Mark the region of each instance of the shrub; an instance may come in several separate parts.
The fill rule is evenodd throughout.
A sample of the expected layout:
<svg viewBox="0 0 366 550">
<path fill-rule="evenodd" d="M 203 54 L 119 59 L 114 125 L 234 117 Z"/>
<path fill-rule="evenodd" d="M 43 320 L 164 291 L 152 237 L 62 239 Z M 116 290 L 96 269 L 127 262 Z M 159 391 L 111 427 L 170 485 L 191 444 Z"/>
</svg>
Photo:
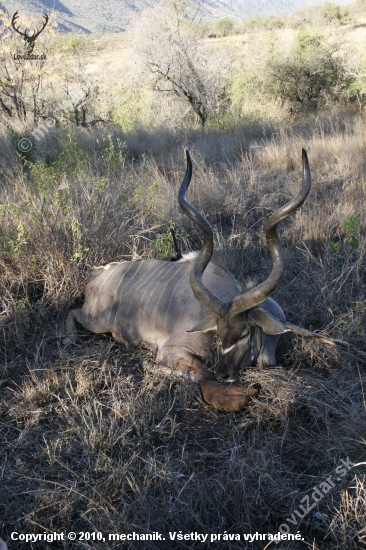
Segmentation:
<svg viewBox="0 0 366 550">
<path fill-rule="evenodd" d="M 234 24 L 232 20 L 226 17 L 224 18 L 217 22 L 217 27 L 216 25 L 218 37 L 219 36 L 227 36 L 233 33 Z"/>
<path fill-rule="evenodd" d="M 268 64 L 268 72 L 265 84 L 265 89 L 268 95 L 274 98 L 280 98 L 283 104 L 287 106 L 291 111 L 297 110 L 300 105 L 302 109 L 316 109 L 320 107 L 326 98 L 334 93 L 340 78 L 341 69 L 331 50 L 322 36 L 305 31 L 301 31 L 295 36 L 291 52 L 287 58 L 276 56 Z"/>
<path fill-rule="evenodd" d="M 320 6 L 320 12 L 323 20 L 330 24 L 336 25 L 340 25 L 345 24 L 350 21 L 350 14 L 348 9 L 339 6 L 330 2 L 326 2 L 324 5 Z"/>
</svg>

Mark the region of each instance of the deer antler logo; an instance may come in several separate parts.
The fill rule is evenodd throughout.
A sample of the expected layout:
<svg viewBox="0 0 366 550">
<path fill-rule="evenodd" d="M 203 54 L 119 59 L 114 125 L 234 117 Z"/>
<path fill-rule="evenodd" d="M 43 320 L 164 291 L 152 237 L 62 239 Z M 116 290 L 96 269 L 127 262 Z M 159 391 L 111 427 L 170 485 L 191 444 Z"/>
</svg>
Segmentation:
<svg viewBox="0 0 366 550">
<path fill-rule="evenodd" d="M 19 12 L 17 10 L 12 17 L 11 24 L 15 31 L 22 36 L 27 45 L 27 52 L 29 56 L 33 51 L 34 45 L 37 38 L 47 25 L 49 18 L 47 14 L 44 14 L 44 21 L 41 30 L 34 30 L 32 35 L 27 34 L 28 28 L 23 32 L 19 30 L 16 26 L 17 20 L 19 16 Z"/>
</svg>

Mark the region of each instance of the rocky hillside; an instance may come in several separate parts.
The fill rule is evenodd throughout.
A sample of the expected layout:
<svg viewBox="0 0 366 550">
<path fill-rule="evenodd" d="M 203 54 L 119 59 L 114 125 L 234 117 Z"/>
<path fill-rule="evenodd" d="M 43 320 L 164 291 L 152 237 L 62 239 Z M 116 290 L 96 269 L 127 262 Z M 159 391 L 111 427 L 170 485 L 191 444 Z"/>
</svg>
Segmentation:
<svg viewBox="0 0 366 550">
<path fill-rule="evenodd" d="M 103 2 L 95 0 L 84 0 L 82 3 L 74 0 L 13 0 L 1 0 L 0 7 L 11 14 L 18 10 L 32 16 L 41 16 L 45 12 L 56 11 L 60 32 L 78 32 L 84 33 L 97 32 L 101 33 L 108 32 L 120 32 L 125 30 L 131 18 L 136 12 L 140 11 L 154 3 L 154 0 L 104 0 Z M 254 4 L 253 0 L 203 0 L 201 3 L 203 16 L 209 18 L 221 18 L 226 16 L 234 18 L 241 18 L 256 13 L 264 16 L 273 15 L 294 11 L 303 7 L 324 3 L 320 0 L 257 0 Z M 347 0 L 339 0 L 337 4 L 344 4 L 351 3 Z"/>
</svg>

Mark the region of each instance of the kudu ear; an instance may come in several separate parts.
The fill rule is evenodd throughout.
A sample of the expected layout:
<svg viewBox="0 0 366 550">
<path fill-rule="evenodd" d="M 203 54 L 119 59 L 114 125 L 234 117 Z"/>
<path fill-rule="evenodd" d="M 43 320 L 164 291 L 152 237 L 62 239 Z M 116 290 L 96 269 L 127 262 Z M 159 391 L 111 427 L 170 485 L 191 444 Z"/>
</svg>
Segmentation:
<svg viewBox="0 0 366 550">
<path fill-rule="evenodd" d="M 257 325 L 267 334 L 276 335 L 292 331 L 286 325 L 277 319 L 270 313 L 266 310 L 259 307 L 257 307 L 248 312 L 248 320 L 253 323 Z"/>
<path fill-rule="evenodd" d="M 210 314 L 191 329 L 190 330 L 186 330 L 186 333 L 205 332 L 215 332 L 217 331 L 217 327 L 218 321 L 217 315 L 213 314 Z"/>
</svg>

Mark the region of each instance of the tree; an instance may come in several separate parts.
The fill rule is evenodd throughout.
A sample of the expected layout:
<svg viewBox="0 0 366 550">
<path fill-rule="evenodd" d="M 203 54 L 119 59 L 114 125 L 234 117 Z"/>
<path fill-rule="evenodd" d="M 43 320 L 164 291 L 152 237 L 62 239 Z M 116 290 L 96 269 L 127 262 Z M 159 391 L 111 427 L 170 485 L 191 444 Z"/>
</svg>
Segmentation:
<svg viewBox="0 0 366 550">
<path fill-rule="evenodd" d="M 234 24 L 232 20 L 227 17 L 225 17 L 217 22 L 217 33 L 219 36 L 223 36 L 225 37 L 230 35 L 233 31 Z"/>
<path fill-rule="evenodd" d="M 329 24 L 341 25 L 347 23 L 349 20 L 349 10 L 342 8 L 334 3 L 325 2 L 320 8 L 320 13 L 324 21 Z"/>
<path fill-rule="evenodd" d="M 46 69 L 46 54 L 49 48 L 49 39 L 52 27 L 52 23 L 37 42 L 36 50 L 32 60 L 27 60 L 27 45 L 12 29 L 10 23 L 10 17 L 2 14 L 5 30 L 2 36 L 2 46 L 0 54 L 0 110 L 6 118 L 19 119 L 25 121 L 29 119 L 29 113 L 32 113 L 33 122 L 36 123 L 41 113 L 41 105 L 40 94 Z"/>
<path fill-rule="evenodd" d="M 306 31 L 302 31 L 295 36 L 291 52 L 286 58 L 274 57 L 268 64 L 268 78 L 266 82 L 266 87 L 269 94 L 276 98 L 280 98 L 283 104 L 287 104 L 291 111 L 295 110 L 298 105 L 318 107 L 321 102 L 336 90 L 340 80 L 341 67 L 322 36 L 310 33 Z"/>
<path fill-rule="evenodd" d="M 216 116 L 227 103 L 227 97 L 225 91 L 225 84 L 228 73 L 229 59 L 220 58 L 218 53 L 213 54 L 198 37 L 190 24 L 195 17 L 189 17 L 189 6 L 184 3 L 177 3 L 173 0 L 164 0 L 154 7 L 147 9 L 135 20 L 131 31 L 132 43 L 135 57 L 140 61 L 142 74 L 148 77 L 153 90 L 166 93 L 173 94 L 187 102 L 197 116 L 203 129 L 209 116 Z"/>
<path fill-rule="evenodd" d="M 9 16 L 2 14 L 0 9 L 0 23 L 3 18 L 4 28 L 0 53 L 0 118 L 6 119 L 6 125 L 12 125 L 12 121 L 20 121 L 27 126 L 39 124 L 40 120 L 52 119 L 56 124 L 61 120 L 68 120 L 76 125 L 89 126 L 104 120 L 96 112 L 96 107 L 99 91 L 95 77 L 85 72 L 85 60 L 82 56 L 82 50 L 79 39 L 74 37 L 68 40 L 68 52 L 63 55 L 62 63 L 55 72 L 53 65 L 54 61 L 46 58 L 51 50 L 56 22 L 53 17 L 50 23 L 42 34 L 37 40 L 33 59 L 27 59 L 27 46 L 20 36 L 12 30 Z M 21 28 L 28 27 L 32 33 L 32 25 L 39 25 L 39 21 L 28 20 L 22 15 Z"/>
<path fill-rule="evenodd" d="M 366 59 L 360 59 L 358 55 L 356 60 L 351 60 L 347 64 L 345 68 L 345 97 L 349 102 L 358 104 L 359 112 L 362 113 L 366 104 Z"/>
<path fill-rule="evenodd" d="M 77 126 L 86 126 L 95 124 L 97 122 L 103 122 L 103 120 L 96 115 L 96 103 L 99 93 L 99 88 L 97 84 L 97 78 L 85 72 L 85 60 L 81 58 L 76 54 L 66 66 L 66 71 L 61 76 L 61 88 L 64 93 L 62 104 L 67 108 L 62 110 L 62 114 L 64 118 L 71 121 Z M 87 122 L 87 114 L 93 118 Z"/>
</svg>

